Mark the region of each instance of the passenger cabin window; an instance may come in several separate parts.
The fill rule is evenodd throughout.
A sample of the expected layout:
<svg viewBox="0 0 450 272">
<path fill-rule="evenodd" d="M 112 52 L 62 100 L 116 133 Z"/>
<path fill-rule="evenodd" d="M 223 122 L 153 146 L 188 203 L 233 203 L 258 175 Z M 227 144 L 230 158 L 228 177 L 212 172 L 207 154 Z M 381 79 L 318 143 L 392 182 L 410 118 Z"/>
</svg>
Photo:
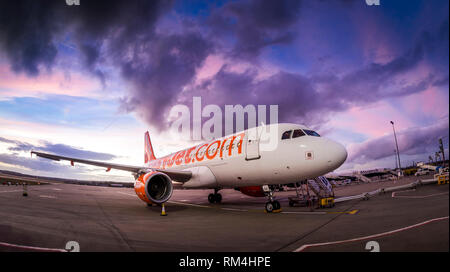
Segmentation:
<svg viewBox="0 0 450 272">
<path fill-rule="evenodd" d="M 291 138 L 292 130 L 288 130 L 290 131 L 285 131 L 282 135 L 282 140 L 286 139 L 290 139 Z"/>
<path fill-rule="evenodd" d="M 320 136 L 317 132 L 310 130 L 306 130 L 305 128 L 304 132 L 308 135 L 317 137 L 321 137 Z"/>
<path fill-rule="evenodd" d="M 300 137 L 305 135 L 305 133 L 300 129 L 296 129 L 298 130 L 294 130 L 293 133 L 292 138 L 295 138 Z"/>
</svg>

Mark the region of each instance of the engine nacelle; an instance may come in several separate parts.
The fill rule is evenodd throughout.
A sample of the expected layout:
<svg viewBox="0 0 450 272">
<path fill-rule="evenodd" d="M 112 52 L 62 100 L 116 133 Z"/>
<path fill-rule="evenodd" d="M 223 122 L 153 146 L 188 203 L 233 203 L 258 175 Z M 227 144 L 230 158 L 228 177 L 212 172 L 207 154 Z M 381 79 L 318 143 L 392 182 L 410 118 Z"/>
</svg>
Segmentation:
<svg viewBox="0 0 450 272">
<path fill-rule="evenodd" d="M 237 188 L 240 192 L 246 195 L 254 197 L 264 197 L 265 195 L 264 190 L 263 192 L 262 186 L 247 186 L 245 187 L 241 187 Z"/>
<path fill-rule="evenodd" d="M 172 194 L 173 190 L 172 180 L 166 174 L 159 172 L 155 171 L 153 172 L 149 172 L 138 177 L 134 185 L 135 191 L 139 198 L 145 202 L 150 204 L 154 203 L 157 204 L 161 204 L 169 200 Z"/>
</svg>

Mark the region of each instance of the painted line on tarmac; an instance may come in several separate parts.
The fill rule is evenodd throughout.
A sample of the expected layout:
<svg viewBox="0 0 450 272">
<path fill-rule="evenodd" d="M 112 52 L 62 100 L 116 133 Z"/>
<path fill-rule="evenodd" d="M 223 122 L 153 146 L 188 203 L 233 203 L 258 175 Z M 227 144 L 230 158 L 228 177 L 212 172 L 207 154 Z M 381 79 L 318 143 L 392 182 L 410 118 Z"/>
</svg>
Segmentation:
<svg viewBox="0 0 450 272">
<path fill-rule="evenodd" d="M 166 201 L 169 203 L 184 205 L 203 208 L 208 208 L 224 210 L 230 211 L 247 212 L 266 212 L 265 210 L 255 209 L 245 209 L 233 208 L 223 207 L 211 206 L 196 204 L 182 202 L 174 201 Z M 314 212 L 315 211 L 301 212 L 289 211 L 285 212 L 281 211 L 275 212 L 273 213 L 293 214 L 314 215 L 314 214 L 318 215 L 331 214 L 355 214 L 359 211 L 357 210 L 354 210 L 350 211 L 344 211 L 328 212 L 324 211 Z M 181 200 L 179 201 L 183 201 L 185 200 Z"/>
<path fill-rule="evenodd" d="M 185 201 L 190 201 L 188 200 L 182 199 L 184 200 L 179 200 L 182 202 L 176 201 L 166 201 L 169 203 L 181 205 L 191 206 L 195 207 L 208 208 L 216 208 L 214 207 L 204 205 L 188 203 L 185 203 Z M 134 197 L 135 195 L 127 193 L 121 192 L 116 192 L 118 193 Z M 221 208 L 224 209 L 228 210 L 243 211 L 248 211 L 246 210 L 235 209 Z"/>
<path fill-rule="evenodd" d="M 244 209 L 230 208 L 221 208 L 222 210 L 237 211 L 247 212 L 249 210 Z"/>
<path fill-rule="evenodd" d="M 447 220 L 449 219 L 449 215 L 445 217 L 435 218 L 416 224 L 386 232 L 381 233 L 367 236 L 361 237 L 345 240 L 329 242 L 311 244 L 307 244 L 303 245 L 295 250 L 293 251 L 295 252 L 299 252 L 303 251 L 308 248 L 313 247 L 323 246 L 330 245 L 340 244 L 352 242 L 359 241 L 386 236 L 390 235 L 407 230 L 415 228 L 434 222 L 438 221 Z"/>
<path fill-rule="evenodd" d="M 7 243 L 5 242 L 0 242 L 0 247 L 4 247 L 17 249 L 28 250 L 44 252 L 67 252 L 67 250 L 55 248 L 49 248 L 37 247 L 20 245 Z"/>
<path fill-rule="evenodd" d="M 181 199 L 183 200 L 175 201 L 166 201 L 169 203 L 190 206 L 204 208 L 212 208 L 230 211 L 249 212 L 266 212 L 263 210 L 255 210 L 243 209 L 235 208 L 219 207 L 203 205 L 190 203 L 185 202 L 190 200 Z M 281 212 L 279 213 L 290 214 L 302 214 L 306 215 L 311 214 L 322 214 L 320 215 L 327 214 L 343 213 L 348 214 L 354 214 L 359 211 L 357 210 L 352 210 L 354 211 L 346 212 L 295 212 Z M 126 195 L 136 197 L 134 196 L 136 195 L 123 192 L 116 192 L 118 193 Z"/>
<path fill-rule="evenodd" d="M 168 201 L 166 202 L 175 204 L 184 205 L 198 207 L 207 208 L 211 208 L 213 207 L 202 205 L 196 204 L 186 203 L 174 201 Z"/>
<path fill-rule="evenodd" d="M 409 189 L 411 190 L 406 190 L 394 192 L 392 192 L 391 196 L 392 198 L 396 197 L 396 195 L 397 193 L 406 192 L 416 191 L 416 189 Z"/>
<path fill-rule="evenodd" d="M 21 192 L 24 190 L 13 190 L 11 191 L 0 191 L 0 193 L 4 193 L 15 192 Z"/>
<path fill-rule="evenodd" d="M 322 215 L 327 214 L 327 212 L 282 212 L 280 213 L 287 214 L 300 214 L 309 215 L 307 214 L 314 215 L 312 214 Z"/>
<path fill-rule="evenodd" d="M 327 212 L 327 214 L 348 214 L 353 215 L 357 213 L 358 213 L 359 210 L 355 209 L 355 210 L 350 211 L 346 211 L 340 212 L 342 211 L 337 211 Z"/>
<path fill-rule="evenodd" d="M 356 214 L 359 210 L 354 210 L 350 211 L 324 211 L 316 212 L 312 211 L 308 212 L 282 212 L 280 213 L 289 214 L 306 214 L 304 215 L 312 214 L 316 214 L 320 215 L 327 214 L 348 214 L 352 215 Z"/>
<path fill-rule="evenodd" d="M 116 192 L 124 195 L 133 196 L 131 197 L 136 197 L 137 195 L 136 194 L 132 194 L 121 192 Z"/>
<path fill-rule="evenodd" d="M 416 199 L 420 199 L 436 196 L 440 195 L 444 195 L 449 194 L 449 192 L 433 194 L 429 195 L 421 196 L 397 196 L 394 191 L 391 196 L 393 198 L 401 198 Z M 400 191 L 403 192 L 407 192 L 405 191 Z M 411 191 L 410 189 L 409 191 Z"/>
<path fill-rule="evenodd" d="M 46 195 L 39 195 L 39 197 L 44 198 L 55 199 L 58 197 Z"/>
</svg>

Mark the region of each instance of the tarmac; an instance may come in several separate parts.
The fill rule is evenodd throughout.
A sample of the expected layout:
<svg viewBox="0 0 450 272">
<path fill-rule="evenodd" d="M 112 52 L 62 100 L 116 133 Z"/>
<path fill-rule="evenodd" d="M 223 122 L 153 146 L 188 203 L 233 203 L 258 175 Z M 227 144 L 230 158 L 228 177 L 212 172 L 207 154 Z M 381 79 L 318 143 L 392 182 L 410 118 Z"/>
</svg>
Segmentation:
<svg viewBox="0 0 450 272">
<path fill-rule="evenodd" d="M 449 185 L 425 185 L 412 190 L 406 190 L 374 196 L 368 200 L 355 200 L 339 203 L 333 208 L 311 210 L 306 207 L 288 207 L 288 196 L 295 196 L 295 191 L 276 192 L 275 197 L 282 205 L 282 212 L 270 214 L 264 212 L 265 198 L 252 198 L 230 189 L 220 190 L 223 199 L 221 204 L 209 204 L 207 197 L 211 190 L 174 190 L 173 196 L 165 206 L 167 216 L 161 216 L 161 206 L 147 207 L 135 194 L 133 189 L 53 183 L 49 184 L 28 186 L 28 196 L 23 196 L 22 186 L 12 186 L 0 185 L 0 251 L 41 251 L 64 250 L 68 241 L 77 241 L 81 251 L 114 251 L 197 252 L 201 251 L 238 252 L 290 252 L 294 251 L 309 252 L 314 251 L 337 252 L 369 251 L 368 241 L 375 241 L 380 251 L 449 251 Z M 336 189 L 337 196 L 346 196 L 389 186 L 393 186 L 413 181 L 404 179 L 396 182 L 380 182 L 340 187 Z M 418 177 L 425 180 L 431 176 Z"/>
</svg>

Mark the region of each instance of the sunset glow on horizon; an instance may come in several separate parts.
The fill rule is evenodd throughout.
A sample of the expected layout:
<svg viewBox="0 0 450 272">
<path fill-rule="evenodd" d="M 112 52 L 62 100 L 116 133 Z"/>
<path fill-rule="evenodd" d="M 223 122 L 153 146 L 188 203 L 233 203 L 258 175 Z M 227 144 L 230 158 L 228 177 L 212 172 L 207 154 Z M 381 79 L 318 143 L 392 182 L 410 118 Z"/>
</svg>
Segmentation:
<svg viewBox="0 0 450 272">
<path fill-rule="evenodd" d="M 382 1 L 380 6 L 367 6 L 364 0 L 342 1 L 118 1 L 81 1 L 80 6 L 67 6 L 64 0 L 40 1 L 0 1 L 0 170 L 10 170 L 27 174 L 93 180 L 133 181 L 132 175 L 116 170 L 106 173 L 104 169 L 85 166 L 72 167 L 66 162 L 55 162 L 29 156 L 32 149 L 58 154 L 132 165 L 142 165 L 144 157 L 144 132 L 149 129 L 156 155 L 160 157 L 193 144 L 192 140 L 175 141 L 168 130 L 170 109 L 177 104 L 184 104 L 191 108 L 193 97 L 201 97 L 203 105 L 278 105 L 280 122 L 303 124 L 315 129 L 322 135 L 345 145 L 349 154 L 348 159 L 336 172 L 342 172 L 395 166 L 393 133 L 390 121 L 394 121 L 403 166 L 410 166 L 414 162 L 425 161 L 438 150 L 438 139 L 443 138 L 447 159 L 449 139 L 449 2 L 444 0 Z"/>
</svg>

